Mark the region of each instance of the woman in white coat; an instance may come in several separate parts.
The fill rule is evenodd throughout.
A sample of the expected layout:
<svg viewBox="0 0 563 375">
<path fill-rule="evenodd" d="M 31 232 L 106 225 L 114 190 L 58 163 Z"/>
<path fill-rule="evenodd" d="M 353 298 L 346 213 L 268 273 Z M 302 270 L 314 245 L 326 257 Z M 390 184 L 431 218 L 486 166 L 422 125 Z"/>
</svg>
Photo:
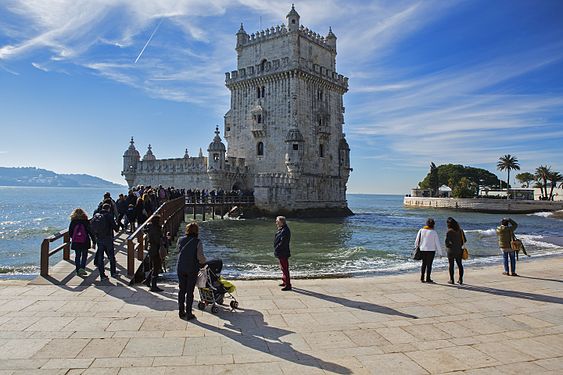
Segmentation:
<svg viewBox="0 0 563 375">
<path fill-rule="evenodd" d="M 437 232 L 434 230 L 435 222 L 431 217 L 426 221 L 426 226 L 420 229 L 415 240 L 415 247 L 419 247 L 422 255 L 421 282 L 434 283 L 434 282 L 431 278 L 432 264 L 437 251 L 440 256 L 442 251 Z"/>
</svg>

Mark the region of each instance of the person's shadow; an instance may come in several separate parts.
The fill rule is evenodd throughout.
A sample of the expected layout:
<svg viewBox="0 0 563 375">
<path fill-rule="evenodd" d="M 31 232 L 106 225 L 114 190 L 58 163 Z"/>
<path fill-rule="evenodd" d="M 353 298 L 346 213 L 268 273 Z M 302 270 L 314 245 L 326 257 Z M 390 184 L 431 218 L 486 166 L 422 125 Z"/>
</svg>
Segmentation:
<svg viewBox="0 0 563 375">
<path fill-rule="evenodd" d="M 357 301 L 352 300 L 341 297 L 332 296 L 300 288 L 295 288 L 295 287 L 291 289 L 296 293 L 321 299 L 327 301 L 339 304 L 346 307 L 351 308 L 383 314 L 399 316 L 414 319 L 418 319 L 418 317 L 410 314 L 407 314 L 389 307 L 379 305 L 367 302 Z"/>
<path fill-rule="evenodd" d="M 218 333 L 251 349 L 275 356 L 301 365 L 313 367 L 330 371 L 340 374 L 352 374 L 351 370 L 345 367 L 335 363 L 325 361 L 308 354 L 299 351 L 293 348 L 291 343 L 281 341 L 281 337 L 294 333 L 288 330 L 270 326 L 264 320 L 263 314 L 254 310 L 238 308 L 237 313 L 227 314 L 221 318 L 230 322 L 224 324 L 223 328 L 207 324 L 195 319 L 192 323 L 210 331 Z M 254 328 L 252 323 L 248 328 L 244 322 L 251 320 L 257 324 Z M 240 326 L 236 325 L 240 322 Z"/>
</svg>

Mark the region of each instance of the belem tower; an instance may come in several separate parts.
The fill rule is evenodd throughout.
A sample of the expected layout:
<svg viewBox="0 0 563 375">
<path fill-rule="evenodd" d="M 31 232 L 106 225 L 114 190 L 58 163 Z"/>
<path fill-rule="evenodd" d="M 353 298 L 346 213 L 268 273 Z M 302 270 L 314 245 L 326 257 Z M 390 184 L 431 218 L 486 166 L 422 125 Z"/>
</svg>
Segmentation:
<svg viewBox="0 0 563 375">
<path fill-rule="evenodd" d="M 189 156 L 187 149 L 183 158 L 167 159 L 156 159 L 150 145 L 142 160 L 134 145 L 133 137 L 123 157 L 123 175 L 130 187 L 141 184 L 155 186 L 159 185 L 190 189 L 229 190 L 253 190 L 257 210 L 267 214 L 311 214 L 343 216 L 351 214 L 346 202 L 346 187 L 350 172 L 350 149 L 343 132 L 344 116 L 343 95 L 348 91 L 348 78 L 336 72 L 336 37 L 330 28 L 326 36 L 321 36 L 300 24 L 300 16 L 293 7 L 287 15 L 287 25 L 276 26 L 250 35 L 245 31 L 242 24 L 236 35 L 237 70 L 226 73 L 226 86 L 231 92 L 231 106 L 224 117 L 224 138 L 228 146 L 223 144 L 218 127 L 204 157 L 202 150 L 197 157 Z"/>
</svg>

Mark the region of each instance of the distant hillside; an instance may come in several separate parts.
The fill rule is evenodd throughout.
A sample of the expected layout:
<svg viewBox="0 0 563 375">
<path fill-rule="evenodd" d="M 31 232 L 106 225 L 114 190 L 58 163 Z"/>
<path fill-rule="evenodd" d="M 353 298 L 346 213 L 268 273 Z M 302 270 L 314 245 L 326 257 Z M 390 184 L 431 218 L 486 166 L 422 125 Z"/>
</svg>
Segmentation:
<svg viewBox="0 0 563 375">
<path fill-rule="evenodd" d="M 106 180 L 97 177 L 84 174 L 58 174 L 48 170 L 31 167 L 23 167 L 19 168 L 9 167 L 0 167 L 0 186 L 38 186 L 61 187 L 121 187 L 122 185 L 116 184 Z"/>
</svg>

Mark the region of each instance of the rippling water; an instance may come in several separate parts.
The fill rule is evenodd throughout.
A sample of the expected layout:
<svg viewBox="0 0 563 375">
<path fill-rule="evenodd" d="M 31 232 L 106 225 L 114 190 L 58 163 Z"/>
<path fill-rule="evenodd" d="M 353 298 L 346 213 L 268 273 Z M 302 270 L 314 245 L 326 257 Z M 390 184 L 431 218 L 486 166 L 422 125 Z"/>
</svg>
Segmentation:
<svg viewBox="0 0 563 375">
<path fill-rule="evenodd" d="M 437 230 L 443 242 L 445 232 L 445 221 L 448 216 L 454 216 L 466 231 L 472 264 L 498 263 L 500 259 L 494 230 L 503 215 L 473 213 L 431 209 L 407 209 L 402 206 L 402 196 L 370 195 L 348 195 L 349 206 L 357 215 L 340 219 L 287 219 L 292 232 L 292 256 L 290 260 L 292 273 L 297 276 L 356 275 L 400 272 L 414 269 L 420 264 L 409 259 L 417 230 L 423 225 L 427 217 L 433 217 L 437 223 Z M 0 187 L 0 272 L 12 274 L 38 274 L 40 243 L 44 237 L 68 226 L 68 217 L 74 207 L 84 207 L 90 215 L 103 195 L 105 189 L 63 188 L 14 188 Z M 223 220 L 207 221 L 201 224 L 201 236 L 207 258 L 222 258 L 225 264 L 223 274 L 232 277 L 269 277 L 279 275 L 278 266 L 273 254 L 273 237 L 276 229 L 272 218 L 247 220 Z M 561 252 L 563 248 L 546 242 L 550 236 L 563 237 L 563 221 L 542 213 L 538 214 L 512 216 L 520 225 L 517 232 L 532 256 L 542 256 Z M 170 269 L 174 268 L 175 258 L 173 252 L 168 262 Z M 443 258 L 436 261 L 438 267 L 446 265 Z M 112 197 L 124 191 L 112 189 Z"/>
</svg>

